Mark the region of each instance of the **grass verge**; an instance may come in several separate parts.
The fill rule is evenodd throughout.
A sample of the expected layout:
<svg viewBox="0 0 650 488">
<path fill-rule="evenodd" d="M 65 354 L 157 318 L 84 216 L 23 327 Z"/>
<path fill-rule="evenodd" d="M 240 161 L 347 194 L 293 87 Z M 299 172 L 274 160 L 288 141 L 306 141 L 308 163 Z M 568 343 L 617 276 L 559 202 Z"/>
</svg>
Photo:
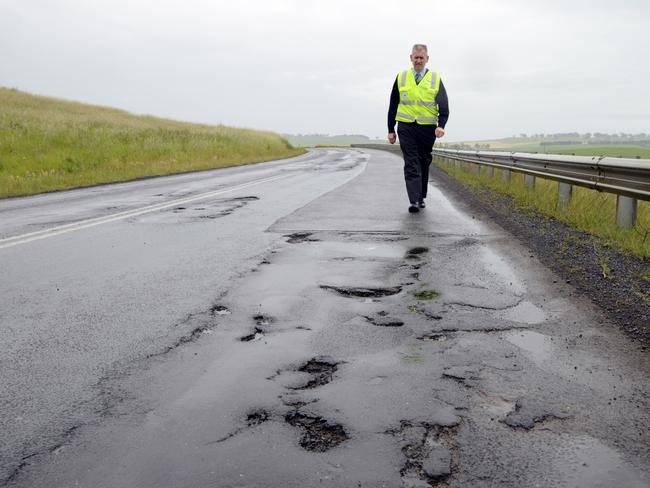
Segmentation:
<svg viewBox="0 0 650 488">
<path fill-rule="evenodd" d="M 604 244 L 644 259 L 650 259 L 650 202 L 639 201 L 636 227 L 629 229 L 621 229 L 615 225 L 616 199 L 615 195 L 578 187 L 574 187 L 571 202 L 566 208 L 558 208 L 557 204 L 558 182 L 537 178 L 534 190 L 525 188 L 523 174 L 513 173 L 510 183 L 502 181 L 500 171 L 495 169 L 493 177 L 487 175 L 484 168 L 478 174 L 453 167 L 436 161 L 439 167 L 462 183 L 474 187 L 484 187 L 503 195 L 511 196 L 514 204 L 521 210 L 537 210 L 548 216 L 571 225 L 600 239 Z M 607 265 L 603 262 L 603 273 L 607 274 Z"/>
<path fill-rule="evenodd" d="M 135 116 L 125 111 L 27 94 L 13 89 L 0 88 L 0 197 L 18 196 L 146 177 L 246 164 L 289 157 L 303 153 L 304 149 L 292 147 L 287 140 L 274 133 L 227 127 L 187 123 L 147 116 Z"/>
</svg>

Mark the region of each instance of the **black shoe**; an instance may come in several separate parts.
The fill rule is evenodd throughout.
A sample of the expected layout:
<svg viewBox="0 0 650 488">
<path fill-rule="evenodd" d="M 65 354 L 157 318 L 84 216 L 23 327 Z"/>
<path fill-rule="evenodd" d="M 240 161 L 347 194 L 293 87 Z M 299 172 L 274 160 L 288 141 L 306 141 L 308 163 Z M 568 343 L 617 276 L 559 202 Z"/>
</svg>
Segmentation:
<svg viewBox="0 0 650 488">
<path fill-rule="evenodd" d="M 418 203 L 418 207 L 422 209 L 427 207 L 426 206 L 424 199 L 421 199 Z"/>
<path fill-rule="evenodd" d="M 410 214 L 411 213 L 415 213 L 419 212 L 419 209 L 417 205 L 413 203 L 411 203 L 408 210 Z"/>
</svg>

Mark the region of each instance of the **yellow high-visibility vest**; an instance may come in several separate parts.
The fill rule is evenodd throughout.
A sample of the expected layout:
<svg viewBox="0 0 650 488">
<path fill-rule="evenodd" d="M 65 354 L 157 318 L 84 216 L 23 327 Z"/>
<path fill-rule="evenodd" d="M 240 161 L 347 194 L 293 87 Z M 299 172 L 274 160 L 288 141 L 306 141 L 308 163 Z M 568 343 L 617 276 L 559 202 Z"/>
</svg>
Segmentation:
<svg viewBox="0 0 650 488">
<path fill-rule="evenodd" d="M 435 100 L 440 84 L 440 74 L 429 70 L 420 81 L 419 84 L 416 83 L 414 74 L 412 69 L 409 69 L 397 74 L 397 81 L 400 97 L 400 101 L 397 109 L 396 120 L 403 122 L 416 122 L 423 125 L 433 125 L 438 123 L 438 106 Z"/>
</svg>

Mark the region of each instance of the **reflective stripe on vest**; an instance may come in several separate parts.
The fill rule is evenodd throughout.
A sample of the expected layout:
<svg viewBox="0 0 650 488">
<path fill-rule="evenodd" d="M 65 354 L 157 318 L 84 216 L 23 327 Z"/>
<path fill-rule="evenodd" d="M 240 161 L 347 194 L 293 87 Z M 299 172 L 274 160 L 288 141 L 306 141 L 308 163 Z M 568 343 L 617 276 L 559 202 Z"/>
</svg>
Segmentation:
<svg viewBox="0 0 650 488">
<path fill-rule="evenodd" d="M 400 72 L 397 76 L 400 99 L 396 115 L 396 120 L 404 122 L 416 122 L 419 124 L 427 125 L 438 124 L 438 108 L 435 98 L 438 92 L 440 83 L 440 76 L 437 72 L 427 71 L 419 84 L 415 82 L 415 77 L 412 70 L 407 70 Z"/>
<path fill-rule="evenodd" d="M 408 121 L 415 121 L 416 119 L 414 116 L 400 112 L 398 111 L 396 114 L 396 118 L 403 117 L 401 118 L 408 119 Z"/>
</svg>

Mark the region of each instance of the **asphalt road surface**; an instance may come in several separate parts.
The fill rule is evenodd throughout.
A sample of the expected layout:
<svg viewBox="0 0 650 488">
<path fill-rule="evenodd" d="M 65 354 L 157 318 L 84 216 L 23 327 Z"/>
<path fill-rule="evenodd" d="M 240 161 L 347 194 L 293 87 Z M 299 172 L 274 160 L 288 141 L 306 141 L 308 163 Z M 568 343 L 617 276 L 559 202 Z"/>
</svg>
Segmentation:
<svg viewBox="0 0 650 488">
<path fill-rule="evenodd" d="M 650 365 L 647 354 L 501 229 L 473 218 L 459 202 L 451 202 L 432 181 L 426 211 L 408 215 L 400 158 L 396 155 L 372 150 L 320 149 L 290 160 L 0 201 L 0 432 L 0 484 L 13 487 L 411 487 L 424 486 L 475 487 L 650 487 Z"/>
</svg>

